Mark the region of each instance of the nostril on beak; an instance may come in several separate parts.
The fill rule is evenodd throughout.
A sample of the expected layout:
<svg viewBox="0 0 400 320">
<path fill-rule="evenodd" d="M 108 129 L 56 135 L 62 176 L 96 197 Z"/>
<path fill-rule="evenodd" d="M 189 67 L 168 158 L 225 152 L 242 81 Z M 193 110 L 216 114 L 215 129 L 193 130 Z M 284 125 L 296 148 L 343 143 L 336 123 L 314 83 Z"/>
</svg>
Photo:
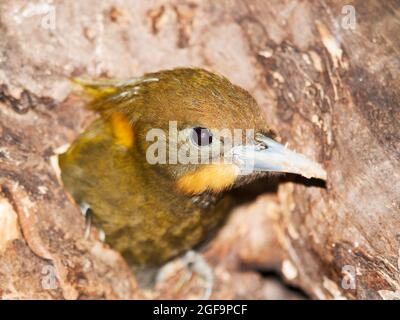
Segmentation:
<svg viewBox="0 0 400 320">
<path fill-rule="evenodd" d="M 295 152 L 289 149 L 285 146 L 266 136 L 259 134 L 257 134 L 255 138 L 255 145 L 239 146 L 233 149 L 234 158 L 237 164 L 242 168 L 245 173 L 257 171 L 268 171 L 292 173 L 298 174 L 308 178 L 316 178 L 326 180 L 326 172 L 321 166 L 321 165 L 312 161 L 303 155 Z"/>
</svg>

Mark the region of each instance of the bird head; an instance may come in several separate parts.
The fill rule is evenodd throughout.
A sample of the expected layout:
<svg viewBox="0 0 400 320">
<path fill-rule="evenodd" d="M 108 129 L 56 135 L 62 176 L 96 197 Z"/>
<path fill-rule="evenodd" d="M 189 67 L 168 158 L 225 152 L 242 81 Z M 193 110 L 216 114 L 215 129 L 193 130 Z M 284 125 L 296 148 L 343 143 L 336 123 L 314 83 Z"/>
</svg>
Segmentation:
<svg viewBox="0 0 400 320">
<path fill-rule="evenodd" d="M 178 193 L 194 195 L 206 192 L 217 193 L 270 172 L 288 172 L 322 179 L 326 179 L 326 173 L 320 166 L 303 156 L 288 149 L 274 140 L 274 135 L 267 125 L 267 122 L 253 97 L 245 90 L 233 84 L 226 78 L 202 69 L 180 68 L 148 74 L 140 78 L 126 81 L 85 82 L 78 81 L 94 98 L 90 106 L 110 122 L 116 143 L 132 152 L 133 158 L 143 163 L 146 167 L 169 179 Z"/>
</svg>

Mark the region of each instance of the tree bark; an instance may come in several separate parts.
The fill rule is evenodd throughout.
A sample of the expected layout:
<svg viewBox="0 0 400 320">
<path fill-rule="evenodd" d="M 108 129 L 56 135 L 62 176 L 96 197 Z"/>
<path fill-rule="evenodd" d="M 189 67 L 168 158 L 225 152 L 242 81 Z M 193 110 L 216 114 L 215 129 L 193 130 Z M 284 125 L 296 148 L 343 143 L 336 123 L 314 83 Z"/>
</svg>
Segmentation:
<svg viewBox="0 0 400 320">
<path fill-rule="evenodd" d="M 57 154 L 76 138 L 94 117 L 74 94 L 69 78 L 75 76 L 125 78 L 177 66 L 201 66 L 220 73 L 253 93 L 282 142 L 322 164 L 329 174 L 326 184 L 288 176 L 280 182 L 274 192 L 258 182 L 251 189 L 261 195 L 252 203 L 237 208 L 226 225 L 203 254 L 214 270 L 213 298 L 297 298 L 257 272 L 274 270 L 315 299 L 400 299 L 400 93 L 400 2 L 393 0 L 383 1 L 256 1 L 179 1 L 89 0 L 84 2 L 3 0 L 0 5 L 0 295 L 3 299 L 22 298 L 60 299 L 111 298 L 187 298 L 201 296 L 201 279 L 195 276 L 178 288 L 171 287 L 185 271 L 179 259 L 169 265 L 172 270 L 150 293 L 141 291 L 120 255 L 99 241 L 95 229 L 88 240 L 84 236 L 85 223 L 76 206 L 62 187 L 57 170 Z"/>
</svg>

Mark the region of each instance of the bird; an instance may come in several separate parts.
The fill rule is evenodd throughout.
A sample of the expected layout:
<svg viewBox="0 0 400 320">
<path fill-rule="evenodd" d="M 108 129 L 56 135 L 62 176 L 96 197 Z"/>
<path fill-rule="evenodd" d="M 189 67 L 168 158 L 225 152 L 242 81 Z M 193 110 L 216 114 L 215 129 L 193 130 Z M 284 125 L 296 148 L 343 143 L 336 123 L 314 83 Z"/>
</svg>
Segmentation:
<svg viewBox="0 0 400 320">
<path fill-rule="evenodd" d="M 244 89 L 234 84 L 223 76 L 201 68 L 180 67 L 146 74 L 140 77 L 124 80 L 74 80 L 89 99 L 86 107 L 99 115 L 59 158 L 62 180 L 66 188 L 79 205 L 90 208 L 93 224 L 104 231 L 106 243 L 121 253 L 129 265 L 140 267 L 160 266 L 212 239 L 226 219 L 233 201 L 228 190 L 247 184 L 256 179 L 276 173 L 291 173 L 326 180 L 326 172 L 319 164 L 287 148 L 276 140 L 276 135 L 268 126 L 266 117 L 253 97 Z"/>
</svg>

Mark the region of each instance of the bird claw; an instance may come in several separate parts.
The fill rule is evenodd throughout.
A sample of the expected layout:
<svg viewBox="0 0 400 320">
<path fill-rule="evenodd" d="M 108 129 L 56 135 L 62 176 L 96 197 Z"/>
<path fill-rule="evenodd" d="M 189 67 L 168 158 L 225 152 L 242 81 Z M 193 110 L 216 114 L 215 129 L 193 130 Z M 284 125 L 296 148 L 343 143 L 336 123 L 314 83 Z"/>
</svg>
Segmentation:
<svg viewBox="0 0 400 320">
<path fill-rule="evenodd" d="M 84 239 L 87 240 L 90 238 L 91 224 L 91 209 L 89 205 L 85 202 L 83 202 L 79 205 L 81 213 L 85 218 L 85 224 Z"/>
<path fill-rule="evenodd" d="M 85 229 L 84 236 L 85 240 L 88 240 L 90 238 L 91 226 L 91 216 L 90 211 L 85 217 Z"/>
<path fill-rule="evenodd" d="M 183 256 L 183 260 L 187 266 L 187 271 L 185 277 L 187 282 L 192 276 L 193 272 L 198 274 L 204 281 L 204 285 L 203 287 L 204 291 L 202 297 L 199 299 L 204 300 L 208 300 L 211 295 L 214 282 L 214 276 L 213 271 L 202 255 L 192 250 L 190 250 Z"/>
<path fill-rule="evenodd" d="M 164 265 L 158 272 L 156 276 L 156 283 L 161 283 L 166 281 L 177 274 L 178 271 L 181 275 L 174 286 L 174 292 L 178 292 L 189 282 L 193 275 L 193 273 L 197 274 L 202 280 L 203 285 L 201 285 L 201 289 L 204 289 L 200 300 L 208 300 L 211 295 L 214 281 L 214 277 L 212 269 L 205 260 L 202 255 L 194 251 L 190 250 L 183 256 Z"/>
<path fill-rule="evenodd" d="M 79 205 L 82 214 L 85 218 L 85 222 L 84 239 L 89 241 L 90 237 L 92 224 L 92 216 L 93 212 L 89 205 L 87 203 L 83 202 Z M 97 231 L 100 241 L 105 242 L 106 235 L 105 234 L 104 230 L 101 229 L 97 227 Z"/>
</svg>

